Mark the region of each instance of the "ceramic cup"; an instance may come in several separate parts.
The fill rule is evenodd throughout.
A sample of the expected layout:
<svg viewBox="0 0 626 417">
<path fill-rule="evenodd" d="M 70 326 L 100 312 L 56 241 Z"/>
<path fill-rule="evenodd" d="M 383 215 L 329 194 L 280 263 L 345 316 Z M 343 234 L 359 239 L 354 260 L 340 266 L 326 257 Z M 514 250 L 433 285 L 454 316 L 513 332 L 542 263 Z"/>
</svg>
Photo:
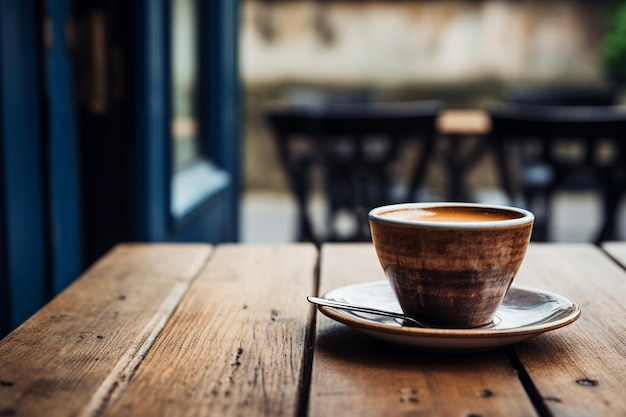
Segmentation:
<svg viewBox="0 0 626 417">
<path fill-rule="evenodd" d="M 508 290 L 525 256 L 530 239 L 534 215 L 526 210 L 512 207 L 465 203 L 409 203 L 379 207 L 370 211 L 369 219 L 373 242 L 378 258 L 387 278 L 394 289 L 402 310 L 408 315 L 432 327 L 451 328 L 471 328 L 489 325 Z"/>
</svg>

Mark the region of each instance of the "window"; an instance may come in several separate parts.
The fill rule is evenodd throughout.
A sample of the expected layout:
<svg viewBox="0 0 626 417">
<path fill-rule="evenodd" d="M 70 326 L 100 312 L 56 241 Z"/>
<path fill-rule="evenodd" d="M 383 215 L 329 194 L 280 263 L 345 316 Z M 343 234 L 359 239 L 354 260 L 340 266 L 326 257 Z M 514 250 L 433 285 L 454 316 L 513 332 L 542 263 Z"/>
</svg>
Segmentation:
<svg viewBox="0 0 626 417">
<path fill-rule="evenodd" d="M 173 0 L 171 40 L 172 44 L 171 62 L 172 100 L 172 164 L 174 172 L 179 172 L 183 169 L 192 165 L 200 160 L 200 145 L 198 135 L 198 54 L 197 5 L 195 0 Z"/>
</svg>

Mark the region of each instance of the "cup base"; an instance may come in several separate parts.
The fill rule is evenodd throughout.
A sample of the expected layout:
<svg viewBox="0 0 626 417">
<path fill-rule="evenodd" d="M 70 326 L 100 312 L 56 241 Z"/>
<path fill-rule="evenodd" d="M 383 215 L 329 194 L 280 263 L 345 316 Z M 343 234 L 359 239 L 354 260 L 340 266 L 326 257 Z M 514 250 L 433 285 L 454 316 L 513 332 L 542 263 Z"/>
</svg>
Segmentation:
<svg viewBox="0 0 626 417">
<path fill-rule="evenodd" d="M 453 326 L 447 325 L 443 326 L 438 324 L 434 324 L 426 322 L 420 320 L 421 326 L 419 326 L 412 322 L 408 320 L 402 321 L 402 325 L 406 327 L 419 327 L 433 329 L 449 329 L 453 330 L 472 329 L 488 329 L 496 327 L 502 322 L 502 319 L 496 315 L 487 323 L 487 324 L 469 327 L 465 326 Z"/>
</svg>

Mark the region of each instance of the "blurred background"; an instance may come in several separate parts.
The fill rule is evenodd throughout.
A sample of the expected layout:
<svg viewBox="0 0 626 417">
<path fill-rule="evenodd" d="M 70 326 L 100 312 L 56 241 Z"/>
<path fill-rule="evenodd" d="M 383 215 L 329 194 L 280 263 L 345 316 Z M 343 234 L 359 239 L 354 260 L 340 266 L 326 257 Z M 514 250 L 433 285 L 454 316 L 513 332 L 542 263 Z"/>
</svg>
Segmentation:
<svg viewBox="0 0 626 417">
<path fill-rule="evenodd" d="M 600 84 L 606 81 L 602 49 L 610 7 L 610 2 L 587 2 L 571 0 L 535 1 L 380 1 L 289 1 L 247 0 L 242 3 L 242 16 L 240 38 L 241 74 L 245 97 L 246 139 L 265 127 L 258 125 L 260 110 L 266 102 L 297 93 L 298 89 L 368 89 L 384 100 L 442 99 L 450 107 L 472 108 L 495 99 L 502 99 L 507 88 L 520 84 Z M 251 153 L 246 160 L 246 184 L 252 187 L 273 187 L 281 178 L 271 158 L 256 158 Z M 271 171 L 260 177 L 254 174 L 257 167 Z"/>
<path fill-rule="evenodd" d="M 297 240 L 301 211 L 280 143 L 267 115 L 272 105 L 321 110 L 325 103 L 363 100 L 370 103 L 437 102 L 438 109 L 466 112 L 478 127 L 457 138 L 463 144 L 484 144 L 488 130 L 483 109 L 492 103 L 505 101 L 516 88 L 572 87 L 610 92 L 612 104 L 623 104 L 626 73 L 626 3 L 622 1 L 540 0 L 388 0 L 202 0 L 3 0 L 0 9 L 0 336 L 17 326 L 118 242 L 287 242 Z M 591 242 L 602 219 L 602 204 L 595 189 L 556 193 L 548 240 Z M 485 152 L 461 175 L 468 190 L 462 200 L 514 203 L 502 189 L 493 155 Z M 423 179 L 410 200 L 448 200 L 449 160 L 457 148 L 437 138 Z M 323 236 L 329 209 L 322 164 L 311 171 L 305 210 L 311 216 L 314 230 Z M 399 170 L 408 172 L 424 149 L 414 143 L 401 144 Z M 295 143 L 300 157 L 312 158 L 309 144 Z M 616 238 L 626 236 L 626 221 L 616 224 Z M 338 220 L 339 227 L 351 227 L 349 216 Z M 625 214 L 620 200 L 619 219 Z"/>
<path fill-rule="evenodd" d="M 250 241 L 283 241 L 293 238 L 297 208 L 276 148 L 275 139 L 263 115 L 268 103 L 279 101 L 304 104 L 315 100 L 315 92 L 366 92 L 380 101 L 442 100 L 447 109 L 475 109 L 506 98 L 515 88 L 566 87 L 608 89 L 614 91 L 617 104 L 624 101 L 620 81 L 625 71 L 626 16 L 623 3 L 612 1 L 589 2 L 573 0 L 535 1 L 297 1 L 246 0 L 242 2 L 239 47 L 242 88 L 242 145 L 243 222 L 242 239 Z M 601 208 L 594 191 L 559 194 L 555 196 L 551 241 L 590 241 L 601 219 Z M 506 202 L 499 191 L 493 161 L 486 157 L 468 174 L 467 183 L 474 191 L 474 199 L 490 202 Z M 426 179 L 427 195 L 432 199 L 444 199 L 446 179 L 443 155 L 436 153 Z M 308 208 L 317 228 L 323 228 L 326 207 L 323 194 L 315 191 Z"/>
</svg>

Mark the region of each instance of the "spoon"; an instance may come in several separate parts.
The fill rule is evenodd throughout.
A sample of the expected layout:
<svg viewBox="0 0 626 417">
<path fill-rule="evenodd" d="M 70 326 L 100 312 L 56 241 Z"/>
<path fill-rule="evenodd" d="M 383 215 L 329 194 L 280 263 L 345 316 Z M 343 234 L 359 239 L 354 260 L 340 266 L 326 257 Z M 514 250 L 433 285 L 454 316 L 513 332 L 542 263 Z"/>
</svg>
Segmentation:
<svg viewBox="0 0 626 417">
<path fill-rule="evenodd" d="M 400 313 L 363 306 L 345 303 L 318 297 L 308 296 L 307 300 L 311 303 L 321 306 L 325 306 L 344 310 L 361 312 L 366 313 L 388 317 L 400 319 L 409 323 L 414 326 L 425 327 L 429 327 L 413 318 Z"/>
</svg>

